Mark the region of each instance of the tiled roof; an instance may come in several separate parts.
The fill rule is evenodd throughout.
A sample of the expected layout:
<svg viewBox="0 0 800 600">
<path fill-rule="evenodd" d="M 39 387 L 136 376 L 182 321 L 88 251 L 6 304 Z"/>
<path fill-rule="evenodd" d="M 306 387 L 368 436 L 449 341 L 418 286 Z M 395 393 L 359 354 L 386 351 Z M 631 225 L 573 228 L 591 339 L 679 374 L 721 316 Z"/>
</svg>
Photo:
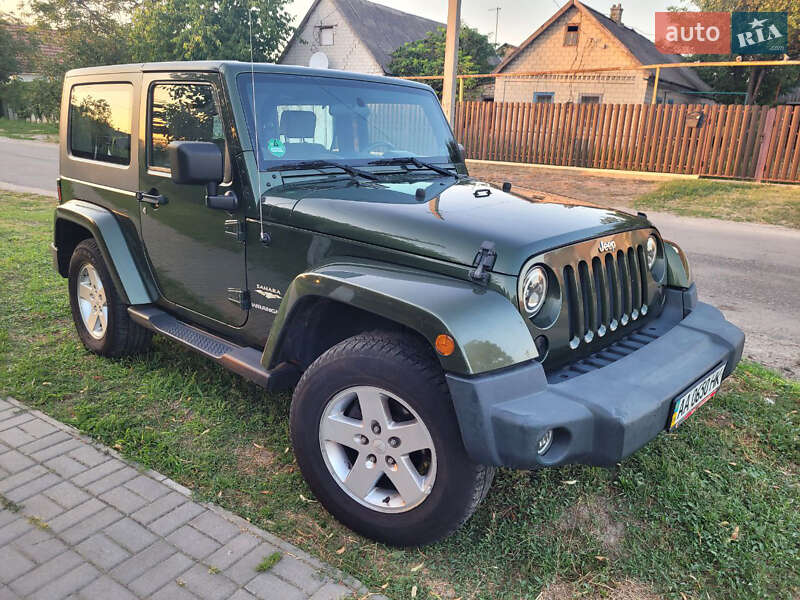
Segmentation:
<svg viewBox="0 0 800 600">
<path fill-rule="evenodd" d="M 583 3 L 584 8 L 588 10 L 599 22 L 643 64 L 676 63 L 682 62 L 680 55 L 663 54 L 656 47 L 654 43 L 633 29 L 615 21 Z M 693 68 L 675 68 L 661 69 L 660 80 L 676 84 L 683 87 L 700 91 L 710 91 L 711 87 L 701 79 Z"/>
<path fill-rule="evenodd" d="M 615 21 L 592 8 L 576 0 L 571 0 L 565 4 L 541 27 L 522 43 L 514 52 L 507 54 L 494 72 L 504 71 L 513 60 L 517 56 L 551 25 L 560 16 L 572 7 L 584 10 L 595 19 L 629 51 L 637 61 L 643 64 L 654 64 L 677 63 L 682 62 L 680 55 L 672 55 L 662 54 L 651 41 L 631 28 Z M 662 69 L 660 73 L 660 81 L 670 83 L 690 90 L 701 91 L 710 91 L 711 87 L 701 79 L 694 69 L 690 68 L 679 67 Z"/>
<path fill-rule="evenodd" d="M 425 38 L 428 33 L 447 25 L 366 0 L 334 0 L 355 33 L 368 48 L 384 71 L 388 73 L 392 53 L 404 44 Z"/>
<path fill-rule="evenodd" d="M 365 0 L 332 0 L 354 33 L 366 47 L 386 73 L 390 73 L 389 67 L 392 53 L 404 44 L 425 38 L 428 33 L 447 26 L 438 22 Z M 285 52 L 305 27 L 310 16 L 316 8 L 320 0 L 315 0 L 284 50 Z"/>
<path fill-rule="evenodd" d="M 52 58 L 59 56 L 63 51 L 60 46 L 52 42 L 52 37 L 48 36 L 44 33 L 35 31 L 31 26 L 20 23 L 14 23 L 0 22 L 0 27 L 4 28 L 17 40 L 33 40 L 38 42 L 36 53 L 37 57 Z M 26 56 L 19 57 L 21 72 L 32 72 L 35 68 L 32 64 L 31 58 Z"/>
</svg>

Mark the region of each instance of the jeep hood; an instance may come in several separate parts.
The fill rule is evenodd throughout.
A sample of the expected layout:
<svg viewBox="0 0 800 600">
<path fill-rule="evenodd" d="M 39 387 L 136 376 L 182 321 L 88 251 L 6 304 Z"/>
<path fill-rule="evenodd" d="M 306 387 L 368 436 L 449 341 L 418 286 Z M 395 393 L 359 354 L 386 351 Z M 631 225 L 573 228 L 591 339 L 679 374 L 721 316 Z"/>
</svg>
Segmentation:
<svg viewBox="0 0 800 600">
<path fill-rule="evenodd" d="M 471 179 L 457 180 L 442 178 L 437 180 L 412 183 L 369 182 L 357 185 L 351 182 L 330 186 L 294 186 L 264 199 L 266 205 L 272 205 L 271 218 L 301 228 L 463 265 L 471 265 L 483 241 L 495 242 L 497 257 L 493 271 L 516 276 L 526 259 L 541 252 L 587 239 L 648 226 L 647 220 L 624 212 L 582 204 L 526 199 Z M 425 189 L 425 197 L 418 199 L 415 194 L 417 188 Z"/>
</svg>

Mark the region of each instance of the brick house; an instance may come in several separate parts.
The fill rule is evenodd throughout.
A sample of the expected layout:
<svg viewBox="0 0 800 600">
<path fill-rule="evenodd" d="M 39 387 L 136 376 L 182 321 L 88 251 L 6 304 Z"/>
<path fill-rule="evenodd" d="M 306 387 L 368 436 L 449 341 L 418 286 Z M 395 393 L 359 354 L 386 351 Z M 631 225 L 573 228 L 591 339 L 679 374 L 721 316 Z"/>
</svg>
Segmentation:
<svg viewBox="0 0 800 600">
<path fill-rule="evenodd" d="M 406 43 L 424 38 L 430 32 L 446 25 L 365 0 L 315 0 L 278 60 L 280 64 L 307 66 L 312 55 L 321 51 L 327 56 L 329 68 L 381 75 L 391 74 L 389 68 L 392 52 Z"/>
<path fill-rule="evenodd" d="M 634 67 L 646 64 L 681 62 L 680 56 L 661 54 L 651 41 L 622 23 L 622 4 L 613 5 L 609 17 L 576 0 L 570 0 L 496 67 L 495 72 L 561 71 L 615 67 Z M 569 74 L 564 73 L 539 75 L 527 77 L 504 77 L 495 79 L 494 101 L 601 103 L 650 103 L 653 94 L 654 76 L 652 70 L 623 70 Z M 690 67 L 661 69 L 657 93 L 657 102 L 676 103 L 714 103 L 710 96 L 701 95 L 712 90 Z"/>
</svg>

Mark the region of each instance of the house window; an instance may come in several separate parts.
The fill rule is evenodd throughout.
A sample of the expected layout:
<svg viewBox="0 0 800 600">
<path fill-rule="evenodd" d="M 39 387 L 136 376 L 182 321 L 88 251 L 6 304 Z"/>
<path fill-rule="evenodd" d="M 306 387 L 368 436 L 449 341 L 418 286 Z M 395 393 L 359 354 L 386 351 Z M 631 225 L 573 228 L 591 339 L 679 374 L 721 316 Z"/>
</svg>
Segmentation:
<svg viewBox="0 0 800 600">
<path fill-rule="evenodd" d="M 579 100 L 579 104 L 600 104 L 602 100 L 602 96 L 595 94 L 581 94 Z"/>
<path fill-rule="evenodd" d="M 318 28 L 319 30 L 319 40 L 320 46 L 330 46 L 334 45 L 334 30 L 333 26 L 322 26 Z"/>
<path fill-rule="evenodd" d="M 566 26 L 564 41 L 564 46 L 578 46 L 579 28 L 579 24 L 573 23 Z"/>
<path fill-rule="evenodd" d="M 539 103 L 552 104 L 554 101 L 554 92 L 534 92 L 533 103 Z"/>
</svg>

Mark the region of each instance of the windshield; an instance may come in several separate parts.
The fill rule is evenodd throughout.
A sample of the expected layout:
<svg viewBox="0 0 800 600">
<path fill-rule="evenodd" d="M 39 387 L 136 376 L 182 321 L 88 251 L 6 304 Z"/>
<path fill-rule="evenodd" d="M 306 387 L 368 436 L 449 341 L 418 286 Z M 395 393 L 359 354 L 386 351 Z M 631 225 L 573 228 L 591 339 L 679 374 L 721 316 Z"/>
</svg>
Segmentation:
<svg viewBox="0 0 800 600">
<path fill-rule="evenodd" d="M 272 169 L 291 162 L 313 160 L 330 160 L 352 164 L 365 164 L 376 160 L 409 157 L 435 162 L 458 162 L 458 148 L 435 96 L 431 91 L 404 86 L 335 78 L 256 73 L 253 82 L 249 73 L 239 75 L 237 82 L 253 146 L 258 142 L 259 170 Z M 255 91 L 256 119 L 253 118 L 253 87 Z"/>
</svg>

